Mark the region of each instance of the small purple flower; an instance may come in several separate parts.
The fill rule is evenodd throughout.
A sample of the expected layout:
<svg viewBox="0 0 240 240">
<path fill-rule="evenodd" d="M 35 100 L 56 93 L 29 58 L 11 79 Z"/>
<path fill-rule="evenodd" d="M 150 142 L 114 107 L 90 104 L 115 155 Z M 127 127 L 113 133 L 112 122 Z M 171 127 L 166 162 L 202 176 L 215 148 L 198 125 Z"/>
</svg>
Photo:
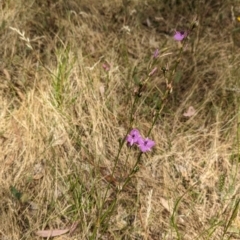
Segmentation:
<svg viewBox="0 0 240 240">
<path fill-rule="evenodd" d="M 151 150 L 154 145 L 155 147 L 155 143 L 154 141 L 147 138 L 145 139 L 140 138 L 138 142 L 138 145 L 141 151 L 144 153 Z"/>
<path fill-rule="evenodd" d="M 102 65 L 102 66 L 105 71 L 109 71 L 110 69 L 110 68 L 109 64 L 105 63 Z"/>
<path fill-rule="evenodd" d="M 174 35 L 174 39 L 177 41 L 182 41 L 187 35 L 187 33 L 183 31 L 176 31 Z"/>
<path fill-rule="evenodd" d="M 157 58 L 159 54 L 159 49 L 156 49 L 154 53 L 153 58 Z"/>
<path fill-rule="evenodd" d="M 142 138 L 138 130 L 136 129 L 132 129 L 130 133 L 129 134 L 126 139 L 128 144 L 131 146 L 136 143 L 138 143 L 141 138 L 142 140 Z"/>
</svg>

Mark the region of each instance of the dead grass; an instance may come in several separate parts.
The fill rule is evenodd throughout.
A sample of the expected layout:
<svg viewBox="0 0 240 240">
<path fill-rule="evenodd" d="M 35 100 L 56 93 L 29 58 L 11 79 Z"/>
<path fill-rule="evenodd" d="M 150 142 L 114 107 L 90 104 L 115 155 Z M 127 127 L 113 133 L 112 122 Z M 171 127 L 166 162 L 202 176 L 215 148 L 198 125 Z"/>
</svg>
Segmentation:
<svg viewBox="0 0 240 240">
<path fill-rule="evenodd" d="M 81 1 L 55 1 L 9 1 L 0 3 L 1 36 L 0 101 L 0 157 L 0 195 L 0 238 L 5 240 L 12 239 L 38 239 L 36 231 L 46 229 L 65 229 L 77 222 L 77 227 L 74 232 L 55 239 L 239 239 L 240 217 L 239 212 L 239 109 L 239 50 L 231 34 L 238 25 L 232 18 L 231 6 L 236 3 L 228 1 L 207 1 L 195 4 L 190 1 L 133 1 Z M 137 127 L 146 137 L 159 107 L 155 105 L 163 95 L 166 87 L 162 67 L 169 68 L 169 73 L 174 70 L 173 92 L 169 95 L 158 119 L 149 136 L 157 143 L 153 151 L 143 155 L 137 169 L 124 189 L 119 191 L 136 161 L 138 153 L 124 144 L 119 154 L 120 143 L 131 127 Z M 175 29 L 186 29 L 196 16 L 199 24 L 188 40 L 183 50 L 178 67 L 174 69 L 180 47 L 171 37 Z M 158 69 L 149 80 L 140 97 L 133 118 L 133 125 L 129 126 L 131 111 L 137 87 L 148 76 L 155 63 Z M 188 119 L 182 115 L 190 106 L 194 106 L 196 114 Z M 33 49 L 29 48 L 19 34 L 10 27 L 25 33 Z M 161 51 L 156 64 L 151 57 L 157 47 Z M 110 71 L 103 70 L 102 63 L 110 65 Z"/>
</svg>

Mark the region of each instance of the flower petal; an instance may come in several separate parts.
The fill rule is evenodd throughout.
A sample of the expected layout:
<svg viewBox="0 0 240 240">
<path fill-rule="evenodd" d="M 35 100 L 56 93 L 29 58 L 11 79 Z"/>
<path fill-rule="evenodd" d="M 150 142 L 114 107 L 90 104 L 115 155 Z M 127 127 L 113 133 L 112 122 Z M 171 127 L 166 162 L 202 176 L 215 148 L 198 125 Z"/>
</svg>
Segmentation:
<svg viewBox="0 0 240 240">
<path fill-rule="evenodd" d="M 130 133 L 129 134 L 126 139 L 127 143 L 131 146 L 135 143 L 138 143 L 139 139 L 140 137 L 141 139 L 141 136 L 138 130 L 139 129 L 132 129 Z"/>
<path fill-rule="evenodd" d="M 139 147 L 142 152 L 146 152 L 151 150 L 151 149 L 155 144 L 155 142 L 154 141 L 147 138 L 145 139 L 140 139 L 140 141 L 138 143 Z"/>
<path fill-rule="evenodd" d="M 174 35 L 174 39 L 177 41 L 181 41 L 187 36 L 186 32 L 182 31 L 176 31 Z"/>
</svg>

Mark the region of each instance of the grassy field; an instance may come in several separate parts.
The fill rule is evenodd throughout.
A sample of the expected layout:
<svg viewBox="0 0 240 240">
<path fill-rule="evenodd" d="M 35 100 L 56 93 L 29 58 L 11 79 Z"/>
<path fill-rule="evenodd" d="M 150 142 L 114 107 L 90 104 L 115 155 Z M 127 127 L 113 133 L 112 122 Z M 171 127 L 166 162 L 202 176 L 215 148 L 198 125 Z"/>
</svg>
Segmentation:
<svg viewBox="0 0 240 240">
<path fill-rule="evenodd" d="M 54 0 L 2 0 L 0 4 L 0 49 L 1 53 L 0 80 L 0 240 L 39 239 L 94 239 L 195 240 L 217 240 L 240 239 L 240 108 L 240 1 L 226 0 L 204 0 L 200 1 L 182 0 L 101 0 Z M 174 39 L 177 30 L 184 34 L 182 42 Z M 137 129 L 142 137 L 133 134 L 132 129 Z"/>
</svg>

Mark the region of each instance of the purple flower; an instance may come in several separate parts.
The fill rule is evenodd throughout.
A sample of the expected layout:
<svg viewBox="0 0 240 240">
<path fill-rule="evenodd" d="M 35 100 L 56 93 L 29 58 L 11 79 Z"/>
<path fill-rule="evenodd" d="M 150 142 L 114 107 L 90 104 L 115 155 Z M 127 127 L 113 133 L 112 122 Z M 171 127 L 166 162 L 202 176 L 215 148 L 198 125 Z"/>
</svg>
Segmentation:
<svg viewBox="0 0 240 240">
<path fill-rule="evenodd" d="M 126 139 L 128 144 L 131 146 L 136 143 L 138 143 L 141 138 L 142 140 L 142 138 L 138 130 L 136 129 L 132 129 L 130 133 L 129 134 Z"/>
<path fill-rule="evenodd" d="M 159 49 L 156 49 L 153 56 L 155 58 L 157 58 L 159 54 Z"/>
<path fill-rule="evenodd" d="M 183 31 L 176 31 L 174 35 L 174 39 L 177 41 L 182 41 L 187 35 L 187 33 Z"/>
<path fill-rule="evenodd" d="M 151 150 L 154 145 L 155 147 L 155 143 L 154 141 L 149 139 L 149 138 L 144 139 L 140 134 L 139 130 L 137 129 L 132 129 L 130 133 L 128 135 L 126 139 L 127 143 L 131 146 L 135 144 L 140 148 L 141 152 L 145 153 L 146 152 Z"/>
<path fill-rule="evenodd" d="M 109 64 L 105 63 L 102 65 L 102 66 L 105 71 L 109 71 L 110 69 L 110 68 Z"/>
<path fill-rule="evenodd" d="M 141 151 L 144 153 L 151 150 L 152 148 L 155 144 L 155 143 L 154 141 L 147 138 L 146 139 L 140 138 L 138 141 L 138 145 Z"/>
</svg>

